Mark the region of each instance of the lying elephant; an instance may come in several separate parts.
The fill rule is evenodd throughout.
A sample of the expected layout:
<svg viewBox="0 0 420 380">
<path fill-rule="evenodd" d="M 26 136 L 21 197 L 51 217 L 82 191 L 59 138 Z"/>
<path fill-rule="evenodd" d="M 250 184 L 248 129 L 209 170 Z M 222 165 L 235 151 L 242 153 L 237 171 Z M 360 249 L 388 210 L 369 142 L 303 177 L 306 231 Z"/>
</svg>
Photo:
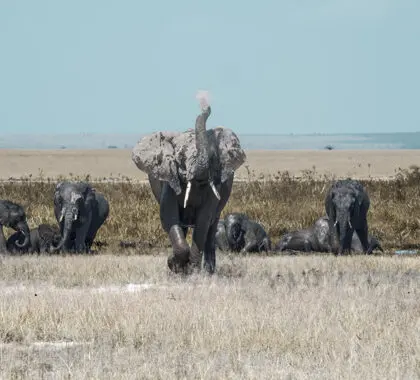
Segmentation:
<svg viewBox="0 0 420 380">
<path fill-rule="evenodd" d="M 287 233 L 283 236 L 277 244 L 275 250 L 280 251 L 290 250 L 308 252 L 331 252 L 329 230 L 329 220 L 328 216 L 323 216 L 316 221 L 310 228 L 303 229 Z M 353 233 L 351 244 L 351 252 L 364 252 L 363 247 L 357 234 Z M 371 254 L 376 248 L 382 252 L 384 252 L 378 240 L 374 236 L 369 236 L 368 241 L 369 243 L 367 252 Z"/>
<path fill-rule="evenodd" d="M 35 228 L 31 229 L 29 234 L 30 238 L 30 244 L 25 247 L 18 247 L 15 242 L 21 243 L 26 238 L 20 231 L 16 232 L 9 237 L 6 244 L 7 250 L 13 253 L 48 253 L 52 251 L 52 248 L 58 246 L 61 239 L 61 235 L 58 227 L 46 224 L 42 224 Z"/>
<path fill-rule="evenodd" d="M 271 250 L 271 242 L 267 234 L 262 225 L 249 219 L 245 214 L 239 213 L 232 213 L 227 215 L 223 221 L 219 221 L 216 236 L 216 245 L 220 250 L 225 251 L 231 250 L 237 252 L 259 252 L 263 251 L 267 252 Z"/>
</svg>

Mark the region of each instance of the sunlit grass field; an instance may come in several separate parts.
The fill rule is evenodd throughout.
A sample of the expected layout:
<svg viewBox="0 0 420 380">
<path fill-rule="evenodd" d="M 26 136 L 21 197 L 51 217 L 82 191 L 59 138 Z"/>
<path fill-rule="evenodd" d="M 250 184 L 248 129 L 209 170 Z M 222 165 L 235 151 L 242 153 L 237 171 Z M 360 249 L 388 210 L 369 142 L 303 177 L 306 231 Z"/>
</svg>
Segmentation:
<svg viewBox="0 0 420 380">
<path fill-rule="evenodd" d="M 386 251 L 384 255 L 335 257 L 327 255 L 288 256 L 275 254 L 242 256 L 218 253 L 216 275 L 208 276 L 203 273 L 185 277 L 172 274 L 167 268 L 168 240 L 160 225 L 158 207 L 148 186 L 122 178 L 120 182 L 92 182 L 110 201 L 111 215 L 97 236 L 99 244 L 94 255 L 52 255 L 2 256 L 0 276 L 0 378 L 11 379 L 261 379 L 414 379 L 420 377 L 420 257 L 393 255 L 393 249 L 419 247 L 420 175 L 415 167 L 389 181 L 363 180 L 372 201 L 368 219 L 371 233 L 378 237 Z M 232 195 L 224 212 L 242 211 L 263 224 L 275 243 L 283 232 L 308 226 L 324 213 L 324 198 L 332 178 L 321 178 L 309 170 L 303 178 L 295 179 L 287 171 L 270 178 L 235 183 Z M 56 182 L 43 178 L 43 182 L 26 180 L 18 183 L 8 182 L 0 184 L 0 199 L 10 199 L 24 205 L 31 228 L 43 223 L 56 223 L 53 213 L 53 195 Z M 120 240 L 131 240 L 144 243 L 135 249 L 119 248 Z"/>
</svg>

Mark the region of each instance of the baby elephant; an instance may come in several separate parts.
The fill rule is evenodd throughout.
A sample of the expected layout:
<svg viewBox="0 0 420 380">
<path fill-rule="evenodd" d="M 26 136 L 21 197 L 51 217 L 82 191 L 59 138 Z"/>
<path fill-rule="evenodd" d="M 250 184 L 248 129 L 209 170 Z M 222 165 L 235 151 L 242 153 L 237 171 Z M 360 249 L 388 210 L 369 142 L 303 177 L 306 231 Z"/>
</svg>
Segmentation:
<svg viewBox="0 0 420 380">
<path fill-rule="evenodd" d="M 3 230 L 3 226 L 11 228 L 20 233 L 24 237 L 21 242 L 16 241 L 16 247 L 19 248 L 23 248 L 23 249 L 29 245 L 30 233 L 29 228 L 27 222 L 26 213 L 21 205 L 8 200 L 0 200 L 0 253 L 7 252 L 7 246 Z"/>
<path fill-rule="evenodd" d="M 239 213 L 231 213 L 226 216 L 224 220 L 219 221 L 216 236 L 216 246 L 223 251 L 232 251 L 245 253 L 250 252 L 259 252 L 263 251 L 267 252 L 271 250 L 271 242 L 264 228 L 258 223 L 249 219 L 245 214 Z"/>
<path fill-rule="evenodd" d="M 53 247 L 57 247 L 61 239 L 60 231 L 59 231 L 58 227 L 46 224 L 41 224 L 36 228 L 30 229 L 30 243 L 28 246 L 20 248 L 16 245 L 16 241 L 20 243 L 24 240 L 24 236 L 20 231 L 16 232 L 9 237 L 6 244 L 9 252 L 16 253 L 50 253 Z"/>
<path fill-rule="evenodd" d="M 329 220 L 328 216 L 323 216 L 316 221 L 312 227 L 299 230 L 284 234 L 276 246 L 276 251 L 283 251 L 287 250 L 309 252 L 331 252 L 329 226 Z M 364 251 L 363 247 L 356 233 L 353 233 L 351 243 L 351 251 L 360 253 Z M 383 252 L 382 247 L 376 238 L 370 235 L 368 239 L 369 242 L 368 253 L 372 253 L 375 248 Z"/>
</svg>

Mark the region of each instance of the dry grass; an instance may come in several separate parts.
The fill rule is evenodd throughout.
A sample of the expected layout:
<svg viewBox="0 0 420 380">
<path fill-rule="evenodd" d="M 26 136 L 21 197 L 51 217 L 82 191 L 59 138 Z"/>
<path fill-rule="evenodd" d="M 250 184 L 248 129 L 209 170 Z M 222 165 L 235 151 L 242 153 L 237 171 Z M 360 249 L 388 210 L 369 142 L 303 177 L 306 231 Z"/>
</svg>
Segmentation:
<svg viewBox="0 0 420 380">
<path fill-rule="evenodd" d="M 418 378 L 420 374 L 420 305 L 419 300 L 420 264 L 417 258 L 388 257 L 240 257 L 219 254 L 218 273 L 212 277 L 197 275 L 187 278 L 171 275 L 166 268 L 165 256 L 118 256 L 105 254 L 100 256 L 32 257 L 7 257 L 2 260 L 0 279 L 2 287 L 0 298 L 0 370 L 3 378 L 86 379 L 178 379 L 182 378 L 215 379 L 327 379 L 362 379 Z"/>
<path fill-rule="evenodd" d="M 244 212 L 264 225 L 275 243 L 284 232 L 308 226 L 325 213 L 324 202 L 325 195 L 331 182 L 331 178 L 320 178 L 315 171 L 306 171 L 300 179 L 293 178 L 288 172 L 279 173 L 267 180 L 256 180 L 250 172 L 248 182 L 235 182 L 231 197 L 222 215 L 236 211 Z M 408 171 L 400 171 L 395 179 L 378 181 L 371 179 L 363 180 L 371 199 L 371 205 L 368 215 L 370 231 L 380 239 L 385 250 L 400 248 L 419 247 L 420 235 L 420 173 L 417 166 Z M 120 178 L 120 182 L 100 182 L 95 184 L 97 190 L 103 192 L 110 202 L 110 216 L 105 225 L 100 229 L 97 239 L 115 252 L 119 251 L 118 245 L 121 240 L 136 240 L 144 243 L 144 249 L 139 249 L 138 253 L 149 253 L 151 247 L 166 247 L 169 242 L 160 224 L 158 206 L 148 184 L 133 183 L 127 178 Z M 9 199 L 22 204 L 27 212 L 30 228 L 43 223 L 56 223 L 53 211 L 53 195 L 56 182 L 44 178 L 43 182 L 36 182 L 30 179 L 19 183 L 11 181 L 0 183 L 0 199 Z M 81 179 L 91 180 L 90 176 Z"/>
<path fill-rule="evenodd" d="M 170 274 L 166 265 L 168 240 L 160 225 L 157 205 L 148 186 L 121 177 L 119 182 L 98 182 L 94 187 L 105 193 L 111 204 L 110 217 L 98 235 L 98 240 L 108 245 L 100 255 L 2 257 L 0 264 L 0 378 L 11 379 L 135 379 L 238 379 L 370 379 L 397 378 L 412 379 L 420 377 L 420 264 L 418 257 L 378 256 L 333 257 L 329 256 L 238 256 L 218 254 L 217 272 L 214 276 L 194 275 L 187 278 Z M 299 180 L 285 171 L 260 181 L 248 172 L 248 182 L 236 182 L 225 212 L 242 211 L 263 223 L 274 241 L 285 231 L 307 226 L 324 213 L 324 196 L 332 179 L 307 170 Z M 385 249 L 418 247 L 420 239 L 420 171 L 415 166 L 409 171 L 402 171 L 390 181 L 364 180 L 371 199 L 369 218 L 370 230 L 380 238 Z M 11 199 L 25 206 L 31 227 L 44 223 L 55 223 L 52 204 L 55 181 L 44 178 L 41 183 L 30 180 L 0 183 L 0 199 Z M 122 239 L 147 241 L 142 249 L 120 251 L 117 244 Z"/>
</svg>

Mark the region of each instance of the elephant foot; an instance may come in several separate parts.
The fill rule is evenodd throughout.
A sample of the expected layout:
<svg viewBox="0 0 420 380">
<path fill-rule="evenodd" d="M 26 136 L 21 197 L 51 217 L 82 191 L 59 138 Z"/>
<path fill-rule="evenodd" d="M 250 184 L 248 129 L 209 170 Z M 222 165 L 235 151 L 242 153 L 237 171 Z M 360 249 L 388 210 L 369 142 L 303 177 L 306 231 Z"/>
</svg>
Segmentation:
<svg viewBox="0 0 420 380">
<path fill-rule="evenodd" d="M 167 263 L 170 270 L 175 273 L 180 274 L 188 274 L 189 270 L 188 270 L 189 265 L 189 261 L 181 258 L 180 257 L 175 255 L 170 255 L 172 256 L 168 257 Z"/>
</svg>

